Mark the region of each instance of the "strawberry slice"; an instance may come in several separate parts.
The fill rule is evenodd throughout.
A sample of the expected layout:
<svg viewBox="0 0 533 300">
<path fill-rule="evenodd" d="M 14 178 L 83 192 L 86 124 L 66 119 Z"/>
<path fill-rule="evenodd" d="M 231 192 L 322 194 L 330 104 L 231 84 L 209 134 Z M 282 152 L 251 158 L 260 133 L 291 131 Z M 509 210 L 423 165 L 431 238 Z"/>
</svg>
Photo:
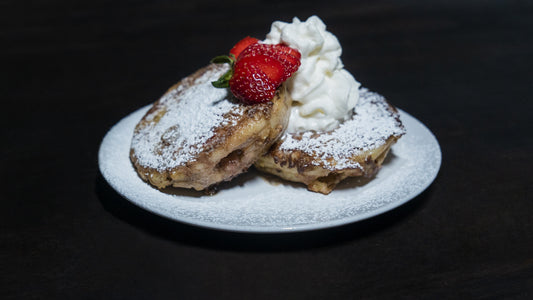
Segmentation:
<svg viewBox="0 0 533 300">
<path fill-rule="evenodd" d="M 255 38 L 248 36 L 247 36 L 234 45 L 234 47 L 230 50 L 230 54 L 233 54 L 235 57 L 236 59 L 240 54 L 241 52 L 249 46 L 258 42 L 259 40 Z"/>
</svg>

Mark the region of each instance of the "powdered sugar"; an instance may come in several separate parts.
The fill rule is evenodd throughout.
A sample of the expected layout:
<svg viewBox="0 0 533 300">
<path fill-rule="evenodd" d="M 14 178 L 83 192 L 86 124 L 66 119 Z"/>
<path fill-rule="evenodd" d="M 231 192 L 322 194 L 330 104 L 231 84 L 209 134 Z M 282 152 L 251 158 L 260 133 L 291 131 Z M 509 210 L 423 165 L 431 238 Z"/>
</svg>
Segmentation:
<svg viewBox="0 0 533 300">
<path fill-rule="evenodd" d="M 288 151 L 299 150 L 314 156 L 323 158 L 321 162 L 329 169 L 357 168 L 361 166 L 349 158 L 361 153 L 385 144 L 388 137 L 393 136 L 399 136 L 405 133 L 405 129 L 397 119 L 398 115 L 393 113 L 388 107 L 386 100 L 379 94 L 371 92 L 366 89 L 360 89 L 360 98 L 355 108 L 355 113 L 352 118 L 346 121 L 333 131 L 317 134 L 313 131 L 308 131 L 301 134 L 286 133 L 283 137 L 279 149 Z M 317 164 L 320 162 L 316 161 L 313 163 Z"/>
<path fill-rule="evenodd" d="M 150 167 L 160 171 L 173 168 L 194 160 L 197 155 L 204 150 L 202 145 L 214 135 L 213 129 L 235 122 L 225 114 L 231 111 L 238 112 L 241 107 L 228 99 L 228 90 L 213 87 L 211 82 L 217 79 L 227 70 L 227 66 L 219 66 L 207 70 L 190 84 L 182 84 L 168 92 L 159 100 L 159 104 L 165 112 L 162 116 L 158 115 L 161 111 L 157 110 L 146 116 L 148 124 L 135 134 L 131 144 L 139 164 L 145 167 Z"/>
<path fill-rule="evenodd" d="M 411 199 L 420 193 L 435 179 L 441 163 L 441 153 L 437 140 L 425 126 L 407 113 L 400 111 L 400 116 L 408 132 L 392 148 L 391 152 L 376 177 L 368 181 L 361 178 L 353 178 L 342 181 L 330 195 L 324 195 L 308 191 L 304 185 L 284 182 L 274 185 L 263 179 L 253 170 L 238 177 L 223 186 L 219 193 L 213 196 L 207 196 L 184 189 L 176 189 L 171 192 L 163 192 L 143 181 L 137 174 L 129 158 L 129 144 L 134 127 L 149 108 L 145 107 L 122 120 L 109 131 L 102 142 L 99 153 L 99 167 L 104 177 L 115 190 L 133 203 L 150 211 L 174 220 L 207 227 L 238 231 L 269 232 L 282 232 L 314 229 L 335 226 L 367 218 L 387 211 Z"/>
</svg>

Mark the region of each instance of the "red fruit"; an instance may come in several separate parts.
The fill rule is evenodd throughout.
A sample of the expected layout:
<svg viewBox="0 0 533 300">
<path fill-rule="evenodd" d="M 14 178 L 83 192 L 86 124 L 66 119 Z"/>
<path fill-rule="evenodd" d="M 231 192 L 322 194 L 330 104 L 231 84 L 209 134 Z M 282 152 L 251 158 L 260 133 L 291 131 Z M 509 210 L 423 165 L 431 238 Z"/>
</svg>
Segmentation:
<svg viewBox="0 0 533 300">
<path fill-rule="evenodd" d="M 277 44 L 276 47 L 281 51 L 298 59 L 302 58 L 300 52 L 296 49 L 290 47 L 284 44 Z"/>
<path fill-rule="evenodd" d="M 287 72 L 290 73 L 289 77 L 295 72 L 296 72 L 301 64 L 301 55 L 299 51 L 286 45 L 282 44 L 275 45 L 277 51 L 278 59 L 283 63 L 286 68 Z"/>
<path fill-rule="evenodd" d="M 286 45 L 280 44 L 273 45 L 271 44 L 266 44 L 256 43 L 250 45 L 242 51 L 240 55 L 237 59 L 237 61 L 245 57 L 261 55 L 266 55 L 271 57 L 279 61 L 283 65 L 284 71 L 284 75 L 281 80 L 284 81 L 290 77 L 293 73 L 297 71 L 301 63 L 300 61 L 301 55 L 298 50 L 292 48 Z"/>
<path fill-rule="evenodd" d="M 247 36 L 234 45 L 234 47 L 230 50 L 230 54 L 232 54 L 237 58 L 242 51 L 249 46 L 258 42 L 259 40 L 255 38 L 248 36 Z"/>
<path fill-rule="evenodd" d="M 217 64 L 228 63 L 231 68 L 216 81 L 211 82 L 213 86 L 219 88 L 225 88 L 229 87 L 235 97 L 246 103 L 260 103 L 268 101 L 274 97 L 278 87 L 295 72 L 297 71 L 300 65 L 301 54 L 297 50 L 282 44 L 273 45 L 258 43 L 258 39 L 247 37 L 237 43 L 230 51 L 229 57 L 224 55 L 216 57 L 210 61 Z"/>
<path fill-rule="evenodd" d="M 274 97 L 277 89 L 281 85 L 284 74 L 284 69 L 282 64 L 275 59 L 265 55 L 257 55 L 240 58 L 235 64 L 233 76 L 229 81 L 229 86 L 235 97 L 249 104 L 266 102 Z"/>
</svg>

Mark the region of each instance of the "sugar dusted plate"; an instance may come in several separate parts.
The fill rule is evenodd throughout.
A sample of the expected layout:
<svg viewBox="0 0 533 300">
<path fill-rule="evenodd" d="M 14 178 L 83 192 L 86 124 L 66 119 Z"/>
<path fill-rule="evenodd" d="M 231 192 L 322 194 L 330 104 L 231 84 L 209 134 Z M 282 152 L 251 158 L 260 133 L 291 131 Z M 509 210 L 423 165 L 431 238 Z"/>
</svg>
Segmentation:
<svg viewBox="0 0 533 300">
<path fill-rule="evenodd" d="M 129 158 L 129 149 L 134 127 L 150 107 L 144 107 L 124 118 L 107 133 L 102 142 L 99 152 L 99 165 L 101 173 L 111 186 L 124 197 L 135 204 L 156 214 L 178 221 L 203 227 L 233 231 L 248 232 L 287 232 L 313 230 L 341 225 L 358 221 L 381 214 L 397 207 L 417 196 L 433 182 L 441 166 L 441 151 L 435 136 L 419 121 L 405 112 L 400 110 L 401 119 L 408 132 L 394 146 L 382 168 L 375 178 L 368 180 L 356 178 L 344 180 L 331 194 L 326 195 L 310 192 L 302 185 L 285 182 L 252 170 L 223 185 L 217 195 L 207 196 L 202 193 L 184 189 L 169 189 L 161 191 L 142 181 L 135 171 Z"/>
</svg>

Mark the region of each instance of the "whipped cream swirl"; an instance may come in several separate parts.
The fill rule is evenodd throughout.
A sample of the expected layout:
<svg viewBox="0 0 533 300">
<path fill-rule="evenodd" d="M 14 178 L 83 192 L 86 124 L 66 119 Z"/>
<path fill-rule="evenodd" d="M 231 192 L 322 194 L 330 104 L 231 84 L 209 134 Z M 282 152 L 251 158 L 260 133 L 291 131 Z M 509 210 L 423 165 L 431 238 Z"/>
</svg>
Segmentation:
<svg viewBox="0 0 533 300">
<path fill-rule="evenodd" d="M 311 16 L 304 23 L 295 17 L 292 23 L 277 21 L 272 24 L 270 33 L 265 37 L 264 43 L 273 44 L 283 43 L 299 50 L 302 56 L 300 69 L 287 81 L 288 89 L 293 101 L 287 132 L 295 132 L 312 130 L 319 131 L 326 131 L 334 129 L 350 117 L 359 98 L 359 89 L 360 85 L 349 72 L 344 69 L 340 58 L 342 51 L 341 45 L 336 37 L 326 30 L 326 26 L 318 16 Z"/>
</svg>

